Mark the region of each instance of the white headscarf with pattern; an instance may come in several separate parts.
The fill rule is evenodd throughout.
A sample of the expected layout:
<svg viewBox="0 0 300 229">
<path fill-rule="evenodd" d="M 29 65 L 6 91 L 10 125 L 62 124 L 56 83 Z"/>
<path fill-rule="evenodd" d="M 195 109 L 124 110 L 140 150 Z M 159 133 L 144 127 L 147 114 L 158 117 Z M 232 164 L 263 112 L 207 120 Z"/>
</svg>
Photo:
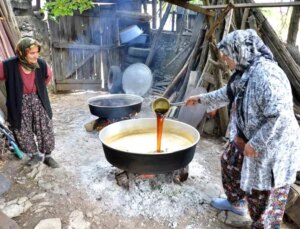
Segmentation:
<svg viewBox="0 0 300 229">
<path fill-rule="evenodd" d="M 242 71 L 246 69 L 258 58 L 263 56 L 267 59 L 274 61 L 273 55 L 268 47 L 264 43 L 261 38 L 257 35 L 256 31 L 252 29 L 245 30 L 237 30 L 230 33 L 222 39 L 222 41 L 218 43 L 217 48 L 223 53 L 233 59 L 236 64 L 236 69 Z"/>
</svg>

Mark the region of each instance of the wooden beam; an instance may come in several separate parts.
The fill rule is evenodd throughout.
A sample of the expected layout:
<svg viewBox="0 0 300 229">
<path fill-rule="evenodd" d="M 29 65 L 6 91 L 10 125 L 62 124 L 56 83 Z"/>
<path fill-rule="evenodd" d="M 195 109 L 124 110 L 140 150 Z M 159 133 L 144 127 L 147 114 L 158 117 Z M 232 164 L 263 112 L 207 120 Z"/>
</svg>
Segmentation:
<svg viewBox="0 0 300 229">
<path fill-rule="evenodd" d="M 242 31 L 244 29 L 246 29 L 246 23 L 249 15 L 250 9 L 249 8 L 245 8 L 243 15 L 241 26 Z"/>
<path fill-rule="evenodd" d="M 161 34 L 161 33 L 166 22 L 171 9 L 171 4 L 169 4 L 168 3 L 167 8 L 162 19 L 160 23 L 160 26 L 156 33 L 152 43 L 151 48 L 146 60 L 145 64 L 148 66 L 150 66 L 151 63 L 155 53 Z"/>
<path fill-rule="evenodd" d="M 117 10 L 116 13 L 118 17 L 123 18 L 135 20 L 148 22 L 149 21 L 152 19 L 152 16 L 148 14 L 144 13 L 128 11 L 121 10 Z"/>
<path fill-rule="evenodd" d="M 222 12 L 221 14 L 214 23 L 206 35 L 206 39 L 209 40 L 211 40 L 212 35 L 214 34 L 215 30 L 224 20 L 229 11 L 234 7 L 232 3 L 229 3 L 226 7 Z"/>
<path fill-rule="evenodd" d="M 64 79 L 62 80 L 55 80 L 56 83 L 65 84 L 101 84 L 101 80 L 97 79 Z"/>
<path fill-rule="evenodd" d="M 253 15 L 254 15 L 259 26 L 259 32 L 261 33 L 261 37 L 264 41 L 266 45 L 270 48 L 276 59 L 279 65 L 285 72 L 290 82 L 294 89 L 294 98 L 300 101 L 300 68 L 299 66 L 292 57 L 286 48 L 283 43 L 279 38 L 275 31 L 260 10 L 252 9 Z M 245 0 L 249 2 L 253 0 Z"/>
<path fill-rule="evenodd" d="M 157 4 L 156 0 L 152 1 L 152 14 L 153 16 L 152 21 L 152 25 L 153 29 L 156 29 L 157 27 L 157 19 L 156 21 L 157 17 Z"/>
<path fill-rule="evenodd" d="M 104 46 L 88 44 L 79 44 L 75 43 L 61 42 L 54 41 L 52 44 L 53 49 L 54 48 L 71 49 L 79 49 L 83 50 L 84 49 L 91 50 L 95 50 L 95 49 L 99 50 L 103 50 L 108 49 L 117 48 L 117 46 Z"/>
<path fill-rule="evenodd" d="M 277 2 L 275 3 L 246 3 L 234 4 L 234 8 L 256 8 L 273 7 L 289 7 L 300 6 L 300 2 Z M 201 5 L 197 5 L 203 9 L 208 10 L 222 9 L 226 8 L 227 5 L 211 5 L 207 6 Z"/>
<path fill-rule="evenodd" d="M 214 16 L 215 14 L 215 12 L 211 11 L 212 10 L 202 8 L 202 6 L 197 5 L 185 2 L 184 2 L 181 0 L 163 0 L 170 3 L 187 9 L 204 14 L 210 16 Z"/>
</svg>

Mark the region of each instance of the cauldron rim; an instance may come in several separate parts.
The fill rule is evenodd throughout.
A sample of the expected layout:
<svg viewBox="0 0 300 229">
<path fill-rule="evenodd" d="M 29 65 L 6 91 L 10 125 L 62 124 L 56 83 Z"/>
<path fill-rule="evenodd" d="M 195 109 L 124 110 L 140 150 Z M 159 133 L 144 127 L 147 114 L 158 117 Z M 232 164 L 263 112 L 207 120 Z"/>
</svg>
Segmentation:
<svg viewBox="0 0 300 229">
<path fill-rule="evenodd" d="M 173 120 L 167 119 L 164 127 L 170 128 L 172 130 L 176 133 L 181 133 L 185 128 L 188 135 L 189 134 L 193 140 L 191 144 L 183 149 L 179 149 L 173 152 L 159 153 L 140 153 L 124 151 L 110 147 L 109 144 L 104 143 L 104 139 L 119 133 L 130 131 L 130 127 L 136 127 L 137 130 L 143 129 L 144 123 L 147 123 L 145 129 L 155 127 L 156 119 L 154 118 L 142 118 L 140 119 L 135 119 L 120 121 L 109 125 L 100 131 L 99 136 L 101 141 L 104 154 L 107 161 L 114 166 L 120 169 L 130 172 L 142 174 L 146 173 L 157 174 L 169 172 L 182 168 L 188 165 L 193 159 L 200 136 L 199 131 L 192 126 L 185 123 Z M 136 126 L 133 125 L 135 121 Z"/>
<path fill-rule="evenodd" d="M 101 132 L 102 134 L 105 130 L 106 129 L 111 127 L 109 126 L 122 122 L 130 122 L 133 120 L 142 120 L 149 121 L 156 120 L 156 118 L 140 118 L 138 119 L 134 119 L 124 120 L 114 123 L 111 124 L 103 128 L 99 133 L 99 138 L 101 142 L 101 143 L 114 150 L 116 150 L 123 153 L 128 154 L 145 155 L 149 156 L 150 155 L 156 156 L 163 155 L 173 154 L 179 151 L 186 150 L 198 144 L 198 143 L 200 139 L 200 135 L 198 131 L 193 127 L 190 125 L 183 122 L 178 121 L 169 119 L 165 119 L 165 122 L 169 122 L 180 123 L 180 125 L 186 126 L 188 128 L 196 130 L 197 135 L 197 139 L 192 142 L 189 146 L 180 149 L 180 150 L 168 152 L 162 152 L 158 153 L 152 152 L 148 153 L 144 153 L 130 152 L 117 149 L 116 149 L 105 143 L 104 139 L 101 136 Z"/>
</svg>

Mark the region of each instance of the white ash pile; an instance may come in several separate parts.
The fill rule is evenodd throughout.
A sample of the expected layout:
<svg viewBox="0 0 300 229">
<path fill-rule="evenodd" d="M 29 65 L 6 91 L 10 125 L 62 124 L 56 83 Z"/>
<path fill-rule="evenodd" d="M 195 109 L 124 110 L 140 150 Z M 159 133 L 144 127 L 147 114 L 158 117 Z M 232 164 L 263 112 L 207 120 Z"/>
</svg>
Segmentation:
<svg viewBox="0 0 300 229">
<path fill-rule="evenodd" d="M 97 200 L 103 210 L 117 213 L 127 217 L 141 216 L 156 220 L 162 220 L 173 221 L 185 215 L 194 216 L 196 217 L 205 211 L 212 197 L 220 195 L 221 186 L 212 183 L 207 172 L 198 162 L 190 162 L 189 178 L 181 185 L 176 184 L 166 176 L 159 175 L 152 179 L 132 179 L 129 190 L 123 188 L 118 185 L 115 178 L 115 174 L 118 170 L 105 161 L 102 161 L 95 164 L 87 166 L 81 168 L 82 187 L 86 187 L 86 190 L 92 199 Z"/>
</svg>

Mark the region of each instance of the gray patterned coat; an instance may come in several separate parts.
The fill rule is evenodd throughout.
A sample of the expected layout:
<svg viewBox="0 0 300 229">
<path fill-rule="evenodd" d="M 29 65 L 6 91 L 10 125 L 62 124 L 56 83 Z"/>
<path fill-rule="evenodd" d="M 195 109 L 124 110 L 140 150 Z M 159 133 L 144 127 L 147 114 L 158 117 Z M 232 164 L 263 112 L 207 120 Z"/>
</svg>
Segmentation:
<svg viewBox="0 0 300 229">
<path fill-rule="evenodd" d="M 244 157 L 241 178 L 241 187 L 244 191 L 251 192 L 252 189 L 261 190 L 269 190 L 273 188 L 277 188 L 294 182 L 297 170 L 300 170 L 300 130 L 293 111 L 293 99 L 290 84 L 285 74 L 282 70 L 273 60 L 262 55 L 256 55 L 255 61 L 244 68 L 244 72 L 241 78 L 235 86 L 238 92 L 248 81 L 244 91 L 242 106 L 244 117 L 242 125 L 242 129 L 245 136 L 249 139 L 249 144 L 259 153 L 257 158 Z M 215 109 L 224 106 L 229 103 L 226 86 L 218 90 L 210 93 L 200 95 L 201 102 L 207 105 L 209 110 Z M 236 121 L 233 118 L 233 126 Z M 234 113 L 233 116 L 238 115 L 238 113 Z M 250 34 L 253 36 L 253 29 Z M 227 55 L 232 56 L 227 51 Z"/>
</svg>

